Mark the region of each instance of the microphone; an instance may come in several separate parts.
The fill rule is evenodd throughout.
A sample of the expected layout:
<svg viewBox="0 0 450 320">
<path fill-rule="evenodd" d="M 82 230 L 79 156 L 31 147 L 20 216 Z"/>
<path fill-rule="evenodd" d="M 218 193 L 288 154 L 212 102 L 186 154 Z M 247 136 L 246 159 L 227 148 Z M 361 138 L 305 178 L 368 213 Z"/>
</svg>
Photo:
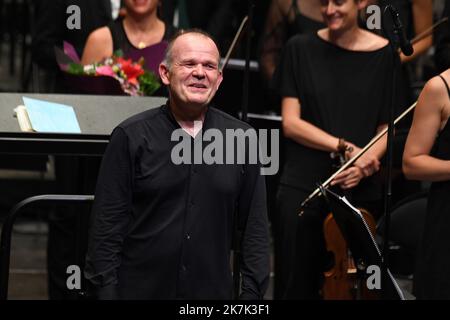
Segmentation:
<svg viewBox="0 0 450 320">
<path fill-rule="evenodd" d="M 405 56 L 410 56 L 413 54 L 414 50 L 410 42 L 406 37 L 404 32 L 402 23 L 400 19 L 400 16 L 397 10 L 394 6 L 390 5 L 387 6 L 391 13 L 394 25 L 394 32 L 398 37 L 401 50 Z"/>
</svg>

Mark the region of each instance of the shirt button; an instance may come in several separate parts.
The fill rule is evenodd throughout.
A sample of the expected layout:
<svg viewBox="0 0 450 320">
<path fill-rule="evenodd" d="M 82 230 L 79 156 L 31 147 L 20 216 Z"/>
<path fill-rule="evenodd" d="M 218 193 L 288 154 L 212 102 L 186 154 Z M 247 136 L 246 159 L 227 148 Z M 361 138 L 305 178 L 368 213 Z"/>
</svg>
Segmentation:
<svg viewBox="0 0 450 320">
<path fill-rule="evenodd" d="M 191 237 L 188 233 L 186 236 L 187 241 L 188 240 L 192 239 L 191 238 Z"/>
</svg>

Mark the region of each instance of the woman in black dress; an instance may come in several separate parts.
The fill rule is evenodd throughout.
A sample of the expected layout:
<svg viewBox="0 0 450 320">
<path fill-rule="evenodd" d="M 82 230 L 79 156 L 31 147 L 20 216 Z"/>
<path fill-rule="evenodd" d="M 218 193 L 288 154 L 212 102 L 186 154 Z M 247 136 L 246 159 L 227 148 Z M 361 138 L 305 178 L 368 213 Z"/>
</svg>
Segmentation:
<svg viewBox="0 0 450 320">
<path fill-rule="evenodd" d="M 131 0 L 124 0 L 124 5 L 126 9 L 126 14 L 124 18 L 120 17 L 106 26 L 95 30 L 89 36 L 81 60 L 82 64 L 91 64 L 112 56 L 115 51 L 121 49 L 125 54 L 131 49 L 142 49 L 169 39 L 175 32 L 173 27 L 164 23 L 158 16 L 157 12 L 160 0 L 149 0 L 138 3 Z"/>
<path fill-rule="evenodd" d="M 450 116 L 450 68 L 440 75 L 427 82 L 419 98 L 415 112 L 412 126 L 406 143 L 403 160 L 403 169 L 406 176 L 411 179 L 432 181 L 429 196 L 426 220 L 417 258 L 417 267 L 414 282 L 414 292 L 417 299 L 450 299 L 450 243 L 449 238 L 450 230 L 450 124 L 448 120 Z"/>
<path fill-rule="evenodd" d="M 357 18 L 368 2 L 364 0 L 321 0 L 321 11 L 327 28 L 311 34 L 295 36 L 287 44 L 273 80 L 274 86 L 282 97 L 282 123 L 286 144 L 285 161 L 277 197 L 279 212 L 276 224 L 275 236 L 276 298 L 299 299 L 311 299 L 320 298 L 321 279 L 327 261 L 323 231 L 323 222 L 328 211 L 322 199 L 313 202 L 301 217 L 297 217 L 301 203 L 316 186 L 317 182 L 322 182 L 335 171 L 329 154 L 346 146 L 353 149 L 346 155 L 352 157 L 380 131 L 386 126 L 390 94 L 389 85 L 392 78 L 392 54 L 386 40 L 359 27 Z M 377 189 L 370 176 L 379 170 L 379 160 L 385 151 L 386 141 L 382 139 L 352 166 L 340 174 L 332 184 L 352 191 L 353 201 L 366 208 L 380 199 L 382 191 Z"/>
</svg>

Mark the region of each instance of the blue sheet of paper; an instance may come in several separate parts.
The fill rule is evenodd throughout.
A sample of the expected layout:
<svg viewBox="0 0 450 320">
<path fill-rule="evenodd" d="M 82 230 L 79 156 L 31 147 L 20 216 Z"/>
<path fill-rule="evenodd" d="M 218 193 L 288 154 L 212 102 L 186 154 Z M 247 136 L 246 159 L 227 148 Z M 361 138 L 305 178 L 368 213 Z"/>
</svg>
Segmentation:
<svg viewBox="0 0 450 320">
<path fill-rule="evenodd" d="M 23 97 L 23 99 L 32 127 L 37 132 L 48 132 L 71 133 L 81 133 L 81 131 L 73 107 L 57 103 Z"/>
</svg>

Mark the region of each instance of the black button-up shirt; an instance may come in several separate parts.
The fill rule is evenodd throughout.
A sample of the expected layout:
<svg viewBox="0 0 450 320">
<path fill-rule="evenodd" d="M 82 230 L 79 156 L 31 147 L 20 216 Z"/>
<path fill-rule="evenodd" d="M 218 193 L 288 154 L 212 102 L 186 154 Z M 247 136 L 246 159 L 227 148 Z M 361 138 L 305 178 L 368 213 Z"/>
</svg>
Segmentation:
<svg viewBox="0 0 450 320">
<path fill-rule="evenodd" d="M 97 185 L 86 266 L 86 277 L 100 289 L 100 296 L 112 298 L 132 299 L 229 299 L 232 295 L 232 277 L 230 259 L 235 213 L 241 218 L 248 216 L 241 247 L 242 297 L 257 299 L 262 298 L 267 287 L 269 276 L 269 252 L 265 184 L 258 164 L 175 164 L 171 159 L 172 150 L 180 141 L 171 141 L 172 132 L 180 127 L 166 105 L 133 116 L 115 128 L 103 159 Z M 250 129 L 248 125 L 210 106 L 205 117 L 202 131 L 212 128 L 220 130 L 225 138 L 226 129 Z M 193 146 L 202 135 L 192 138 L 185 132 Z M 203 150 L 209 143 L 203 142 Z"/>
</svg>

